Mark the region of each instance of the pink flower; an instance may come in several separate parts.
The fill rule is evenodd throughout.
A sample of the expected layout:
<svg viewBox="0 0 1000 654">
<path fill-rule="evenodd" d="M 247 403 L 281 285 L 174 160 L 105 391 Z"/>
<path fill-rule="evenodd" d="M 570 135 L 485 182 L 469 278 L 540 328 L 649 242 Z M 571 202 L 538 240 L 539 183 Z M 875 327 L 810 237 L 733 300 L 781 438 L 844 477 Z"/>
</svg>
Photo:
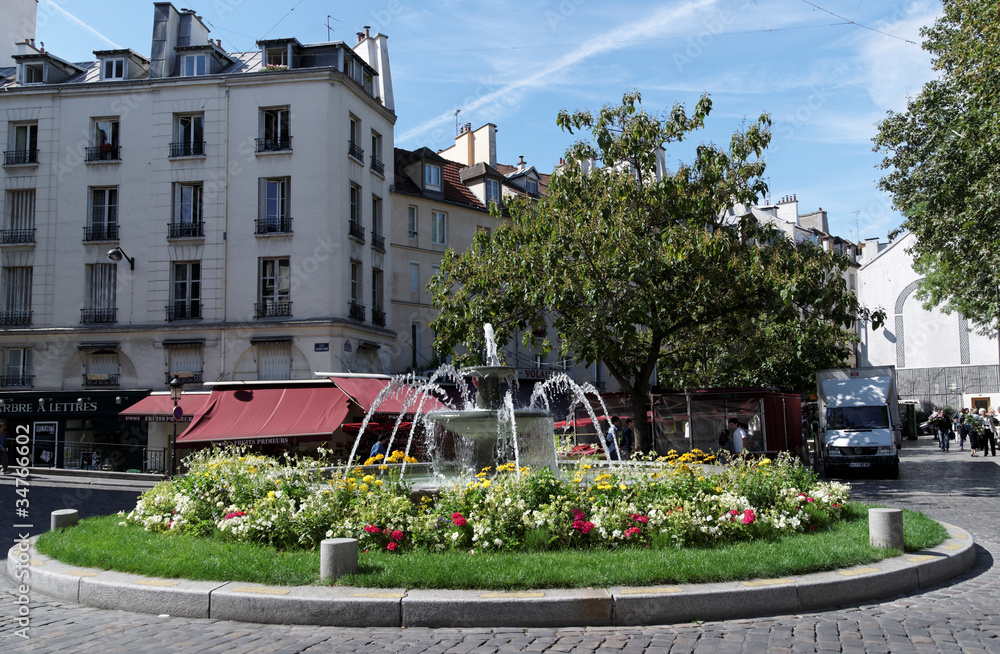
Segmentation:
<svg viewBox="0 0 1000 654">
<path fill-rule="evenodd" d="M 640 514 L 632 514 L 631 519 L 637 522 L 644 524 L 648 524 L 648 517 Z"/>
<path fill-rule="evenodd" d="M 738 515 L 738 511 L 734 509 L 730 511 L 730 515 L 734 515 L 732 516 Z"/>
<path fill-rule="evenodd" d="M 455 519 L 463 517 L 461 512 L 456 512 L 451 515 L 452 519 Z"/>
<path fill-rule="evenodd" d="M 634 535 L 640 532 L 640 528 L 636 527 L 632 527 L 625 530 L 624 535 L 627 539 Z"/>
<path fill-rule="evenodd" d="M 404 535 L 403 531 L 398 530 L 394 530 L 391 534 L 391 539 L 398 542 L 403 539 Z"/>
<path fill-rule="evenodd" d="M 580 529 L 581 533 L 585 535 L 594 527 L 594 523 L 588 521 L 584 523 Z"/>
<path fill-rule="evenodd" d="M 387 549 L 391 551 L 395 551 L 398 547 L 398 543 L 394 542 L 390 542 L 387 546 Z"/>
<path fill-rule="evenodd" d="M 743 524 L 752 524 L 755 519 L 755 515 L 752 509 L 746 509 L 743 514 L 742 520 Z"/>
<path fill-rule="evenodd" d="M 453 521 L 455 525 L 461 527 L 466 526 L 467 522 L 465 518 L 460 514 L 453 514 Z"/>
<path fill-rule="evenodd" d="M 377 534 L 382 532 L 382 530 L 376 526 L 372 525 L 367 525 L 364 527 L 364 531 L 371 534 Z"/>
<path fill-rule="evenodd" d="M 840 505 L 837 503 L 833 503 L 832 506 L 832 508 L 840 508 Z"/>
<path fill-rule="evenodd" d="M 242 517 L 246 515 L 246 513 L 242 511 L 237 511 L 233 512 L 225 514 L 225 520 L 229 520 L 238 517 Z"/>
<path fill-rule="evenodd" d="M 815 499 L 811 497 L 807 497 L 806 500 L 806 502 L 813 503 L 811 502 L 815 502 Z"/>
</svg>

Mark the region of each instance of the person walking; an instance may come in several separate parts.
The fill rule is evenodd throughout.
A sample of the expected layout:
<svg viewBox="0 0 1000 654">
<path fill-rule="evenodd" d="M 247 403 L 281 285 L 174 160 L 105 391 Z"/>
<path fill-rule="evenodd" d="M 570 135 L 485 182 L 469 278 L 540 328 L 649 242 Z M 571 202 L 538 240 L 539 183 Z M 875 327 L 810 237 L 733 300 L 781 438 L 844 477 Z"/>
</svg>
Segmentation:
<svg viewBox="0 0 1000 654">
<path fill-rule="evenodd" d="M 983 457 L 990 456 L 996 457 L 996 437 L 997 423 L 994 410 L 987 413 L 985 409 L 980 409 L 980 415 L 984 422 L 983 435 L 980 444 L 983 450 Z"/>
<path fill-rule="evenodd" d="M 630 458 L 634 448 L 634 418 L 628 417 L 626 421 L 625 427 L 621 434 L 620 442 L 621 458 L 623 460 L 627 460 Z"/>
<path fill-rule="evenodd" d="M 618 428 L 620 421 L 619 416 L 611 416 L 610 423 L 611 423 L 605 436 L 605 440 L 607 448 L 607 452 L 609 460 L 620 460 L 620 453 L 618 449 Z"/>
<path fill-rule="evenodd" d="M 949 447 L 949 441 L 948 436 L 950 429 L 950 420 L 945 416 L 944 412 L 936 406 L 930 416 L 928 421 L 936 431 L 938 440 L 939 451 L 948 451 Z"/>
<path fill-rule="evenodd" d="M 743 452 L 747 436 L 747 434 L 736 418 L 731 418 L 728 423 L 732 438 L 733 453 L 738 456 Z"/>
<path fill-rule="evenodd" d="M 956 429 L 960 443 L 960 451 L 964 451 L 964 444 L 970 433 L 969 410 L 968 408 L 962 408 L 961 411 L 956 413 L 954 418 Z"/>
</svg>

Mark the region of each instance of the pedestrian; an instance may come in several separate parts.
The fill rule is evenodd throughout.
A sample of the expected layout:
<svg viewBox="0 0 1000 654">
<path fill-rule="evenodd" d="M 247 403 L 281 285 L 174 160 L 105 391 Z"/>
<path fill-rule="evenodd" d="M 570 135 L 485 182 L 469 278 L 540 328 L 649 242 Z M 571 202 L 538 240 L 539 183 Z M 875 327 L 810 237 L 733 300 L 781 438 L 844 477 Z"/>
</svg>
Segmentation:
<svg viewBox="0 0 1000 654">
<path fill-rule="evenodd" d="M 734 454 L 739 455 L 743 452 L 747 434 L 737 419 L 733 418 L 728 421 L 729 428 L 732 438 L 732 450 Z"/>
<path fill-rule="evenodd" d="M 985 419 L 987 432 L 985 432 L 986 440 L 983 445 L 984 452 L 984 456 L 991 456 L 996 457 L 996 451 L 997 429 L 1000 424 L 996 416 L 996 412 L 991 410 Z"/>
<path fill-rule="evenodd" d="M 389 435 L 387 434 L 381 436 L 377 442 L 372 446 L 369 458 L 374 458 L 380 454 L 383 458 L 387 457 L 387 448 L 389 441 Z"/>
<path fill-rule="evenodd" d="M 979 449 L 983 427 L 983 421 L 980 416 L 974 409 L 967 418 L 970 425 L 970 429 L 969 433 L 971 450 L 971 457 L 978 457 L 977 450 Z"/>
<path fill-rule="evenodd" d="M 993 456 L 996 456 L 995 449 L 995 442 L 994 421 L 991 415 L 987 414 L 986 408 L 980 408 L 979 412 L 979 416 L 982 426 L 982 430 L 980 434 L 978 446 L 983 450 L 983 457 L 990 456 L 990 449 L 992 444 Z"/>
<path fill-rule="evenodd" d="M 634 418 L 630 417 L 626 419 L 626 425 L 621 435 L 620 442 L 621 457 L 624 461 L 630 458 L 634 448 Z"/>
<path fill-rule="evenodd" d="M 949 442 L 950 420 L 946 417 L 944 412 L 937 407 L 935 407 L 928 420 L 928 421 L 936 431 L 937 438 L 940 451 L 949 451 Z"/>
<path fill-rule="evenodd" d="M 960 451 L 964 451 L 964 445 L 966 440 L 969 436 L 970 430 L 970 426 L 968 416 L 969 408 L 962 408 L 961 411 L 956 413 L 954 418 L 956 429 L 960 443 Z"/>
<path fill-rule="evenodd" d="M 619 416 L 611 416 L 610 421 L 610 425 L 605 436 L 605 440 L 607 448 L 608 460 L 620 460 L 620 455 L 618 451 L 618 428 L 620 421 Z"/>
<path fill-rule="evenodd" d="M 2 469 L 2 474 L 7 474 L 9 465 L 9 454 L 6 445 L 5 425 L 0 422 L 0 469 Z"/>
</svg>

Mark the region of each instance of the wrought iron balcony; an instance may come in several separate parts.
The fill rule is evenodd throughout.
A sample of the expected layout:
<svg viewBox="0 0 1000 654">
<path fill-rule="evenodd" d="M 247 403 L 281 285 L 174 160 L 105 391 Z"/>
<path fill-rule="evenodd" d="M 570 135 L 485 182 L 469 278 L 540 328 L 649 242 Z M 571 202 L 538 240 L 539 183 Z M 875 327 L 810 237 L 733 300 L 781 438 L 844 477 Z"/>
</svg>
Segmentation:
<svg viewBox="0 0 1000 654">
<path fill-rule="evenodd" d="M 285 151 L 292 149 L 291 142 L 292 136 L 287 137 L 271 138 L 256 138 L 256 153 L 266 152 Z"/>
<path fill-rule="evenodd" d="M 385 252 L 385 240 L 384 235 L 378 234 L 373 231 L 372 238 L 372 247 L 380 251 Z"/>
<path fill-rule="evenodd" d="M 114 386 L 118 386 L 120 375 L 118 374 L 95 373 L 83 374 L 83 385 L 89 387 Z"/>
<path fill-rule="evenodd" d="M 93 225 L 84 227 L 85 234 L 84 241 L 114 241 L 119 240 L 119 227 L 116 223 L 109 225 Z"/>
<path fill-rule="evenodd" d="M 193 371 L 190 375 L 180 378 L 184 384 L 198 384 L 203 383 L 203 371 Z M 177 375 L 170 372 L 165 373 L 166 379 L 166 384 L 169 385 L 170 383 Z"/>
<path fill-rule="evenodd" d="M 255 235 L 277 234 L 284 234 L 291 233 L 291 224 L 292 218 L 289 216 L 258 218 L 256 221 Z"/>
<path fill-rule="evenodd" d="M 185 238 L 204 237 L 204 221 L 200 221 L 192 223 L 184 223 L 170 222 L 168 228 L 168 238 Z"/>
<path fill-rule="evenodd" d="M 38 164 L 38 149 L 34 150 L 20 150 L 4 151 L 4 165 L 13 165 Z"/>
<path fill-rule="evenodd" d="M 365 321 L 365 306 L 358 304 L 357 302 L 351 301 L 349 308 L 349 316 L 351 319 L 363 322 Z"/>
<path fill-rule="evenodd" d="M 284 317 L 291 317 L 291 302 L 267 302 L 255 304 L 255 318 Z"/>
<path fill-rule="evenodd" d="M 90 147 L 86 147 L 86 162 L 109 161 L 120 161 L 121 157 L 121 146 L 111 145 L 105 145 Z"/>
<path fill-rule="evenodd" d="M 91 308 L 91 309 L 81 309 L 81 323 L 89 324 L 96 323 L 116 323 L 116 308 Z"/>
<path fill-rule="evenodd" d="M 31 387 L 33 384 L 33 375 L 8 375 L 4 376 L 0 376 L 0 387 Z"/>
<path fill-rule="evenodd" d="M 0 325 L 7 326 L 26 326 L 31 324 L 31 311 L 0 311 Z"/>
<path fill-rule="evenodd" d="M 0 230 L 0 244 L 26 244 L 35 243 L 35 228 L 28 229 L 16 229 Z"/>
<path fill-rule="evenodd" d="M 365 239 L 365 228 L 358 222 L 354 220 L 349 220 L 349 236 L 358 240 L 363 243 Z"/>
<path fill-rule="evenodd" d="M 380 175 L 384 176 L 384 163 L 381 161 L 373 157 L 371 161 L 371 170 L 375 172 Z"/>
<path fill-rule="evenodd" d="M 195 156 L 201 156 L 205 154 L 205 142 L 176 142 L 170 144 L 170 157 Z"/>
<path fill-rule="evenodd" d="M 386 315 L 384 311 L 377 309 L 373 309 L 372 316 L 372 323 L 377 326 L 384 327 L 386 324 Z"/>
<path fill-rule="evenodd" d="M 188 303 L 180 302 L 166 306 L 166 318 L 168 322 L 177 320 L 198 319 L 202 318 L 201 306 L 199 301 L 193 300 Z"/>
<path fill-rule="evenodd" d="M 356 143 L 349 141 L 348 154 L 363 163 L 364 159 L 364 150 Z"/>
</svg>

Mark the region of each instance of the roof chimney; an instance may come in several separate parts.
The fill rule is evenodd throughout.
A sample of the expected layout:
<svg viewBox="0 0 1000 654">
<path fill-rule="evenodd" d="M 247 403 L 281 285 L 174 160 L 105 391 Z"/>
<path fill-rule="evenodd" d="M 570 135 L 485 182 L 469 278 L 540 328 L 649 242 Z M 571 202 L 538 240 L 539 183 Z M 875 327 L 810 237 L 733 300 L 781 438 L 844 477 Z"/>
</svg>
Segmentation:
<svg viewBox="0 0 1000 654">
<path fill-rule="evenodd" d="M 357 32 L 356 35 L 358 40 L 358 44 L 362 42 L 364 38 L 364 33 L 362 32 Z"/>
<path fill-rule="evenodd" d="M 524 170 L 526 166 L 523 155 L 520 155 L 519 158 L 518 164 L 518 168 L 519 172 Z"/>
<path fill-rule="evenodd" d="M 365 25 L 367 26 L 364 26 L 364 34 L 366 38 L 370 38 L 370 26 Z"/>
</svg>

